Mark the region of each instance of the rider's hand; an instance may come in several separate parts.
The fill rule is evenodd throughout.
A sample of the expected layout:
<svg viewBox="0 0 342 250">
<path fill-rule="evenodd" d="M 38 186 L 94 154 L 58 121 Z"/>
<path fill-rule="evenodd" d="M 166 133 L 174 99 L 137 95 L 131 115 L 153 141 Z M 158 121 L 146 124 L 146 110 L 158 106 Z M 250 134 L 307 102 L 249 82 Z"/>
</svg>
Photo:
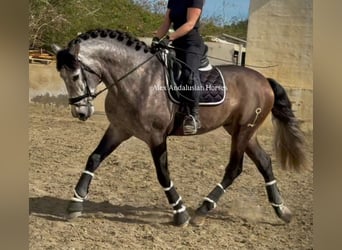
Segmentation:
<svg viewBox="0 0 342 250">
<path fill-rule="evenodd" d="M 170 37 L 166 36 L 165 38 L 161 39 L 160 39 L 157 37 L 153 37 L 151 45 L 151 52 L 154 53 L 163 49 L 168 48 L 168 47 L 170 43 L 169 39 L 168 38 Z"/>
<path fill-rule="evenodd" d="M 159 42 L 161 40 L 157 37 L 153 37 L 152 40 L 151 44 L 151 48 L 155 47 L 155 45 L 156 47 Z"/>
</svg>

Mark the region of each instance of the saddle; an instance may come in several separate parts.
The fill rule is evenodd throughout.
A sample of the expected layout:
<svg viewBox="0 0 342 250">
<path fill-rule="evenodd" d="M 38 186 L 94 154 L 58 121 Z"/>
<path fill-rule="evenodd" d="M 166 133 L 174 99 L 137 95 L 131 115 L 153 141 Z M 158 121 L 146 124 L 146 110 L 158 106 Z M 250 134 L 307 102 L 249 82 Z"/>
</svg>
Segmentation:
<svg viewBox="0 0 342 250">
<path fill-rule="evenodd" d="M 199 105 L 204 106 L 209 106 L 218 105 L 222 103 L 225 99 L 226 95 L 226 86 L 221 72 L 218 67 L 212 66 L 209 61 L 207 55 L 208 48 L 205 44 L 205 50 L 203 55 L 201 59 L 200 66 L 199 70 L 201 83 Z M 165 49 L 161 54 L 160 60 L 162 61 L 165 66 L 165 77 L 166 87 L 169 97 L 171 101 L 177 104 L 181 104 L 182 103 L 181 99 L 182 91 L 185 88 L 181 85 L 180 78 L 181 80 L 182 69 L 183 65 L 177 60 L 175 56 L 174 51 L 170 51 L 169 49 Z"/>
</svg>

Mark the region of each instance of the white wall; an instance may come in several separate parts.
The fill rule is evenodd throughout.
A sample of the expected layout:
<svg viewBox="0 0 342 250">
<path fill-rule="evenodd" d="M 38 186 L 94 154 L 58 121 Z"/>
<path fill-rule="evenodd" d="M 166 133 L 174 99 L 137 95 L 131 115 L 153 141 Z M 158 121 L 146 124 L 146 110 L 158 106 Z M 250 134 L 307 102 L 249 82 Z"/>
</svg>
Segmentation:
<svg viewBox="0 0 342 250">
<path fill-rule="evenodd" d="M 276 67 L 265 68 L 253 67 L 268 77 L 272 77 L 281 83 L 288 91 L 290 98 L 293 103 L 293 107 L 296 112 L 297 117 L 304 121 L 303 127 L 309 130 L 313 130 L 313 67 L 312 63 L 313 55 L 313 39 L 312 28 L 313 0 L 251 0 L 250 5 L 246 52 L 246 64 L 257 66 L 269 66 L 276 65 Z"/>
<path fill-rule="evenodd" d="M 312 69 L 312 11 L 313 9 L 312 0 L 251 0 L 247 42 L 247 54 L 246 56 L 247 64 L 263 66 L 272 65 L 278 66 L 264 69 L 258 68 L 259 71 L 282 82 L 287 86 L 298 88 L 307 88 L 312 89 L 313 82 Z"/>
</svg>

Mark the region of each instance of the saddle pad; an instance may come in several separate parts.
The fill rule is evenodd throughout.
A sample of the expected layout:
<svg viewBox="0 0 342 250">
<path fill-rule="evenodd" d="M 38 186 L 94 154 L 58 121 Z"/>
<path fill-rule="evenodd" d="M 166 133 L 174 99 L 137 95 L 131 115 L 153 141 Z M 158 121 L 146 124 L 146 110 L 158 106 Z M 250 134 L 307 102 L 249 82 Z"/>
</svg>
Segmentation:
<svg viewBox="0 0 342 250">
<path fill-rule="evenodd" d="M 210 70 L 203 71 L 199 70 L 201 82 L 200 95 L 199 105 L 204 106 L 218 105 L 222 103 L 225 99 L 226 95 L 226 86 L 221 72 L 217 67 L 213 66 Z M 166 81 L 168 93 L 171 100 L 175 103 L 179 104 L 181 103 L 178 92 L 182 93 L 182 87 L 177 82 L 177 86 L 172 86 L 169 81 L 169 79 L 166 75 Z M 187 89 L 183 89 L 183 91 Z"/>
</svg>

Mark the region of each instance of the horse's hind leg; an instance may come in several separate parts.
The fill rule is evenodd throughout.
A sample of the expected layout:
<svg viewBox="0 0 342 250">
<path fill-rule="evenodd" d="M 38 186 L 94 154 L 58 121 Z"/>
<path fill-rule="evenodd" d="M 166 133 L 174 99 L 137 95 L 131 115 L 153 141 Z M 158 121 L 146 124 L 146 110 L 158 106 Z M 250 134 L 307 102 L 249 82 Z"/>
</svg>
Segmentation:
<svg viewBox="0 0 342 250">
<path fill-rule="evenodd" d="M 87 197 L 88 192 L 90 183 L 94 175 L 95 170 L 99 167 L 100 163 L 122 143 L 122 142 L 130 137 L 129 135 L 121 132 L 111 126 L 109 126 L 96 149 L 91 154 L 88 159 L 86 165 L 85 169 L 81 175 L 77 184 L 74 190 L 74 194 L 67 208 L 68 218 L 74 218 L 80 216 L 83 210 L 83 202 Z"/>
<path fill-rule="evenodd" d="M 261 147 L 258 142 L 256 137 L 253 137 L 248 144 L 246 151 L 247 154 L 252 160 L 256 165 L 259 171 L 262 175 L 264 179 L 269 202 L 270 202 L 276 213 L 279 218 L 288 223 L 291 221 L 292 215 L 290 211 L 287 207 L 283 205 L 283 202 L 278 188 L 277 187 L 275 178 L 272 169 L 271 158 L 267 154 Z"/>
<path fill-rule="evenodd" d="M 183 203 L 181 196 L 179 196 L 173 183 L 170 178 L 168 167 L 167 154 L 167 148 L 166 139 L 161 143 L 157 143 L 151 146 L 150 147 L 156 169 L 158 180 L 160 184 L 163 188 L 169 203 L 172 206 L 174 215 L 174 224 L 177 226 L 183 227 L 187 225 L 190 219 L 190 217 Z"/>
<path fill-rule="evenodd" d="M 233 133 L 232 138 L 230 158 L 229 162 L 226 168 L 224 176 L 221 182 L 205 197 L 203 202 L 201 206 L 196 210 L 196 213 L 192 221 L 193 224 L 199 226 L 203 224 L 205 220 L 206 216 L 211 210 L 215 208 L 218 201 L 222 195 L 226 192 L 225 190 L 233 183 L 234 179 L 240 175 L 242 171 L 244 151 L 245 151 L 248 141 L 254 132 L 254 130 L 246 129 L 239 127 L 235 133 Z M 228 132 L 229 129 L 225 127 Z"/>
</svg>

